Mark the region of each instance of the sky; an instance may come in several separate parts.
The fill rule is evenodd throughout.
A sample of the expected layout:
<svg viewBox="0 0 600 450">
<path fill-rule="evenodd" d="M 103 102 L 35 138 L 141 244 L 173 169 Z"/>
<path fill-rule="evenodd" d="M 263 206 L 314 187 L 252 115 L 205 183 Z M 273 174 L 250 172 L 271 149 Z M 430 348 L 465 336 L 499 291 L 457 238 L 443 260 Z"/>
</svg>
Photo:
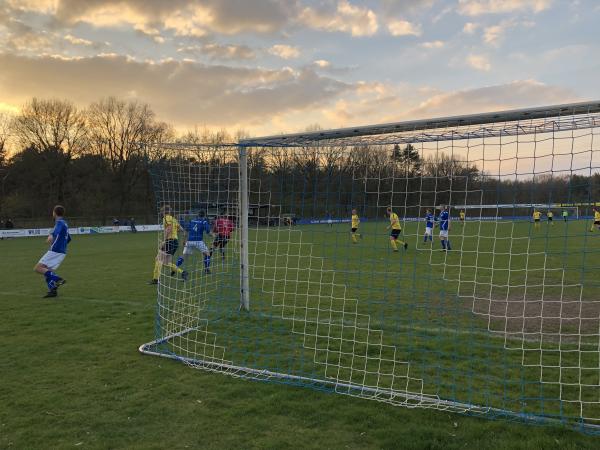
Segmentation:
<svg viewBox="0 0 600 450">
<path fill-rule="evenodd" d="M 149 103 L 160 119 L 172 123 L 179 132 L 196 127 L 243 129 L 253 136 L 302 131 L 317 124 L 323 129 L 600 99 L 598 80 L 600 63 L 600 0 L 219 0 L 0 0 L 0 111 L 15 112 L 32 97 L 69 99 L 81 107 L 108 95 Z"/>
</svg>

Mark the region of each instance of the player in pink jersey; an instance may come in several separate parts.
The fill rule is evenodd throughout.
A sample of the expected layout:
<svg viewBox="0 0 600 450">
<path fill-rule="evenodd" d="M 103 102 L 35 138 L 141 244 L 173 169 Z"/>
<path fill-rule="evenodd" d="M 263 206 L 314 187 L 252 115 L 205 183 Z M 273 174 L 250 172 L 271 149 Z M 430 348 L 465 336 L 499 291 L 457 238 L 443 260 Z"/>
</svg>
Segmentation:
<svg viewBox="0 0 600 450">
<path fill-rule="evenodd" d="M 230 238 L 235 226 L 234 222 L 225 215 L 218 216 L 213 225 L 213 232 L 215 235 L 212 245 L 210 255 L 212 256 L 213 251 L 218 247 L 222 256 L 223 262 L 225 258 L 225 248 Z"/>
</svg>

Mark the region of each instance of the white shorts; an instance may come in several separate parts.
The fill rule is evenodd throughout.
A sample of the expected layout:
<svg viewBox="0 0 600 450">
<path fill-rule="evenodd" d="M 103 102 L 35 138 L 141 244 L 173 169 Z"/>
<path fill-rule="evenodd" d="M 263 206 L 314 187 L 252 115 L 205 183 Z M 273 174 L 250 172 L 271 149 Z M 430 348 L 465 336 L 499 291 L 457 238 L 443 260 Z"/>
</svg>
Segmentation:
<svg viewBox="0 0 600 450">
<path fill-rule="evenodd" d="M 195 248 L 203 253 L 209 253 L 209 249 L 203 241 L 187 241 L 184 247 L 183 254 L 186 255 L 191 255 Z"/>
<path fill-rule="evenodd" d="M 429 227 L 426 227 L 425 230 L 425 236 L 431 236 L 432 234 L 433 228 Z"/>
<path fill-rule="evenodd" d="M 52 251 L 47 251 L 42 257 L 37 264 L 43 264 L 51 270 L 56 270 L 60 265 L 63 261 L 67 254 L 54 252 Z"/>
<path fill-rule="evenodd" d="M 439 235 L 441 237 L 446 237 L 447 239 L 448 235 L 448 230 L 440 230 Z"/>
</svg>

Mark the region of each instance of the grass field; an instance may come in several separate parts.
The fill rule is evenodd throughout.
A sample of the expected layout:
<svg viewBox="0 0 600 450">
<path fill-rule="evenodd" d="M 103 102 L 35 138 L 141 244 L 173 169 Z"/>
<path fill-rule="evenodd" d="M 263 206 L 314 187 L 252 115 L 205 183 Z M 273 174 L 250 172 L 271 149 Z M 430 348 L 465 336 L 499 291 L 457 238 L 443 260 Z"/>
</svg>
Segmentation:
<svg viewBox="0 0 600 450">
<path fill-rule="evenodd" d="M 195 274 L 187 285 L 165 277 L 161 282 L 163 324 L 173 332 L 200 311 L 210 324 L 230 362 L 328 378 L 333 368 L 338 378 L 371 386 L 369 359 L 346 361 L 353 352 L 341 351 L 348 340 L 335 312 L 343 311 L 342 324 L 351 316 L 354 333 L 380 329 L 379 347 L 395 346 L 397 360 L 411 362 L 410 379 L 421 380 L 424 394 L 529 412 L 547 411 L 560 416 L 576 414 L 571 404 L 558 404 L 555 380 L 568 374 L 550 374 L 543 392 L 535 377 L 542 376 L 540 366 L 524 364 L 530 356 L 545 359 L 541 366 L 550 367 L 557 353 L 556 329 L 567 330 L 574 325 L 550 307 L 547 325 L 533 319 L 537 312 L 520 314 L 532 320 L 502 319 L 501 308 L 521 308 L 543 288 L 543 305 L 575 297 L 578 291 L 590 304 L 590 317 L 599 295 L 594 253 L 600 251 L 600 235 L 587 235 L 583 221 L 543 228 L 530 236 L 529 224 L 487 224 L 462 230 L 455 226 L 452 254 L 415 249 L 416 224 L 406 225 L 412 248 L 406 253 L 391 254 L 383 224 L 364 224 L 364 240 L 352 246 L 345 225 L 297 227 L 292 230 L 260 230 L 252 234 L 252 312 L 238 313 L 237 270 L 216 267 L 211 279 Z M 442 411 L 399 408 L 388 404 L 273 383 L 256 383 L 188 368 L 174 361 L 142 356 L 136 348 L 154 337 L 156 289 L 145 284 L 151 273 L 156 234 L 76 236 L 60 274 L 69 280 L 56 300 L 43 300 L 43 280 L 30 269 L 45 249 L 42 238 L 14 239 L 1 242 L 0 272 L 5 283 L 0 295 L 4 343 L 1 365 L 3 388 L 0 392 L 0 448 L 191 448 L 195 447 L 430 448 L 596 448 L 599 439 L 556 426 L 542 427 L 469 417 Z M 589 345 L 589 357 L 598 352 L 598 334 L 593 323 L 578 326 L 590 339 L 565 341 L 557 354 L 567 362 L 572 348 Z M 203 296 L 201 304 L 166 302 L 168 298 L 187 299 Z M 536 326 L 550 336 L 547 342 L 535 337 Z M 525 244 L 532 260 L 515 256 Z M 322 329 L 322 313 L 329 312 L 326 334 Z M 582 374 L 580 362 L 579 377 L 599 377 L 591 370 Z M 189 342 L 179 342 L 179 350 L 190 351 Z M 522 282 L 535 287 L 507 289 Z M 405 373 L 394 374 L 395 382 L 407 378 Z M 387 380 L 387 388 L 396 389 L 394 380 Z"/>
</svg>

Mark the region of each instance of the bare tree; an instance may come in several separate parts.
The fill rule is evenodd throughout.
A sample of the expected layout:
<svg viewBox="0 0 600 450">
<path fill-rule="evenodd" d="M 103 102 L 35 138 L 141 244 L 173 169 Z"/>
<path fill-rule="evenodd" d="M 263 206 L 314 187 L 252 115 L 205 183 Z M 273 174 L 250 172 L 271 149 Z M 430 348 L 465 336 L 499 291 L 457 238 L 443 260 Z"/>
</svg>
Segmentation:
<svg viewBox="0 0 600 450">
<path fill-rule="evenodd" d="M 70 101 L 55 99 L 40 99 L 34 98 L 24 106 L 14 121 L 14 130 L 17 138 L 24 147 L 33 147 L 40 151 L 44 151 L 52 149 L 67 156 L 67 160 L 79 153 L 85 148 L 86 138 L 86 129 L 85 116 Z"/>
<path fill-rule="evenodd" d="M 8 141 L 10 136 L 11 128 L 13 124 L 14 117 L 6 113 L 0 113 L 0 168 L 3 164 L 8 150 Z"/>
<path fill-rule="evenodd" d="M 145 169 L 146 149 L 154 147 L 161 142 L 172 139 L 173 132 L 169 125 L 155 120 L 155 115 L 148 104 L 132 101 L 128 102 L 110 97 L 92 104 L 88 109 L 87 118 L 91 151 L 108 161 L 115 178 L 116 195 L 119 200 L 120 213 L 131 191 L 138 181 Z"/>
<path fill-rule="evenodd" d="M 72 102 L 56 99 L 41 99 L 33 98 L 30 102 L 26 103 L 13 122 L 13 129 L 18 142 L 24 147 L 38 152 L 44 162 L 44 166 L 48 177 L 48 183 L 45 190 L 49 202 L 59 201 L 63 202 L 67 189 L 68 171 L 73 157 L 83 152 L 86 146 L 86 139 L 87 135 L 85 117 Z"/>
<path fill-rule="evenodd" d="M 197 145 L 197 148 L 192 147 L 192 151 L 198 163 L 205 163 L 222 164 L 231 163 L 235 158 L 238 152 L 232 151 L 231 145 L 237 143 L 241 139 L 247 136 L 244 130 L 238 130 L 233 137 L 227 130 L 222 129 L 214 131 L 206 127 L 200 128 L 196 127 L 188 131 L 178 139 L 178 142 L 188 144 Z"/>
<path fill-rule="evenodd" d="M 6 113 L 0 113 L 0 194 L 1 192 L 0 201 L 0 212 L 2 209 L 2 203 L 6 196 L 5 189 L 5 184 L 9 174 L 8 168 L 7 166 L 8 142 L 14 117 Z"/>
</svg>

